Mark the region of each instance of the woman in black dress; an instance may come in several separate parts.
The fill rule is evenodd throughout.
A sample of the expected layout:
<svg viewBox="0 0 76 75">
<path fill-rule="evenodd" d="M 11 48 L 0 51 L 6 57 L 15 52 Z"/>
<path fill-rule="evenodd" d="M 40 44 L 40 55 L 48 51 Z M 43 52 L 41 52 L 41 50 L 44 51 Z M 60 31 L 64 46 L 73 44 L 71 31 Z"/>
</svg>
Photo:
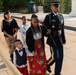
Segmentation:
<svg viewBox="0 0 76 75">
<path fill-rule="evenodd" d="M 4 14 L 4 20 L 2 20 L 2 28 L 1 28 L 3 33 L 4 33 L 5 40 L 9 48 L 9 51 L 10 55 L 12 61 L 13 59 L 13 54 L 12 56 L 14 49 L 14 42 L 17 38 L 17 34 L 19 27 L 16 21 L 16 20 L 11 18 L 11 15 L 9 11 L 6 11 Z"/>
</svg>

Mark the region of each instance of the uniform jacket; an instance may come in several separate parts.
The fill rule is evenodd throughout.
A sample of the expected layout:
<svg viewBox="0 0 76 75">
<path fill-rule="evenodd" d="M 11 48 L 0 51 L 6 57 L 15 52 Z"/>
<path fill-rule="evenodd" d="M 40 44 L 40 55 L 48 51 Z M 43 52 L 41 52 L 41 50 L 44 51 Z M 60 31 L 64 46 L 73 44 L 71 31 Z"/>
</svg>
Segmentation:
<svg viewBox="0 0 76 75">
<path fill-rule="evenodd" d="M 65 33 L 64 33 L 64 19 L 63 16 L 61 14 L 58 14 L 56 15 L 54 13 L 51 13 L 52 14 L 46 15 L 45 20 L 44 20 L 44 23 L 47 28 L 47 29 L 50 29 L 51 31 L 50 35 L 49 34 L 47 39 L 47 44 L 53 47 L 60 47 L 63 46 L 63 45 L 66 42 L 66 39 L 65 39 Z M 58 30 L 61 30 L 61 35 L 60 36 L 58 36 Z M 50 38 L 51 35 L 52 39 Z M 52 40 L 52 39 L 54 39 Z M 54 42 L 53 41 L 54 40 Z M 49 18 L 50 17 L 50 18 Z M 55 44 L 54 43 L 55 43 Z M 56 45 L 55 45 L 56 44 Z"/>
</svg>

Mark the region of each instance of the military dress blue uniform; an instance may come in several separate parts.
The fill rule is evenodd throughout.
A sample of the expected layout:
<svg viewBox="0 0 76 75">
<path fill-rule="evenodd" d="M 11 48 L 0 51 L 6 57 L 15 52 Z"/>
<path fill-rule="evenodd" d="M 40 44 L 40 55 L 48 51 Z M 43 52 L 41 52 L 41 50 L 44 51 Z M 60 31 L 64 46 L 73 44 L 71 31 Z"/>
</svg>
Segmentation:
<svg viewBox="0 0 76 75">
<path fill-rule="evenodd" d="M 50 47 L 51 54 L 52 54 L 48 61 L 48 67 L 52 66 L 55 62 L 55 74 L 58 73 L 56 74 L 60 74 L 62 68 L 63 56 L 64 55 L 63 50 L 63 44 L 67 43 L 66 42 L 64 30 L 64 19 L 62 15 L 60 14 L 56 14 L 53 12 L 49 13 L 51 14 L 46 15 L 44 22 L 44 23 L 46 27 L 46 28 L 51 30 L 51 32 L 48 36 L 47 34 L 48 39 L 47 37 L 47 43 Z M 58 31 L 61 31 L 61 35 L 59 35 Z"/>
</svg>

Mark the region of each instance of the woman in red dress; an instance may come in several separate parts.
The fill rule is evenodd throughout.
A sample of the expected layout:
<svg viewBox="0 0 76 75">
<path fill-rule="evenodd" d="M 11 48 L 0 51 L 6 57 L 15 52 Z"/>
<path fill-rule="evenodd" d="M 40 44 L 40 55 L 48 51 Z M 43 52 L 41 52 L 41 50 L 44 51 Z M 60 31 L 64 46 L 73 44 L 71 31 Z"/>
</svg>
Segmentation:
<svg viewBox="0 0 76 75">
<path fill-rule="evenodd" d="M 28 49 L 32 54 L 32 55 L 28 57 L 29 64 L 30 74 L 33 75 L 45 75 L 46 73 L 47 68 L 46 57 L 44 47 L 44 36 L 43 29 L 40 25 L 39 27 L 38 18 L 36 15 L 32 15 L 31 20 L 31 26 L 28 30 L 26 36 L 26 44 L 27 42 Z"/>
</svg>

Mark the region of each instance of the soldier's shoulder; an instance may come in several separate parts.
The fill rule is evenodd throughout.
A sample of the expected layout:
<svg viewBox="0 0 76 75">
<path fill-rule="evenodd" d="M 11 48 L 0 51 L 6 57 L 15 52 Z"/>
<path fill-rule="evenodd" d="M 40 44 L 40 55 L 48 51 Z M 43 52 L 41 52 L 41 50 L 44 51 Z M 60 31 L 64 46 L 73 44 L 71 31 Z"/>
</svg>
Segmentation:
<svg viewBox="0 0 76 75">
<path fill-rule="evenodd" d="M 47 20 L 49 18 L 49 14 L 48 13 L 45 17 Z"/>
<path fill-rule="evenodd" d="M 60 18 L 63 19 L 65 18 L 63 16 L 60 12 L 59 14 Z"/>
<path fill-rule="evenodd" d="M 47 16 L 48 16 L 52 14 L 51 12 L 46 15 Z"/>
<path fill-rule="evenodd" d="M 64 16 L 60 13 L 58 14 L 62 17 Z"/>
</svg>

